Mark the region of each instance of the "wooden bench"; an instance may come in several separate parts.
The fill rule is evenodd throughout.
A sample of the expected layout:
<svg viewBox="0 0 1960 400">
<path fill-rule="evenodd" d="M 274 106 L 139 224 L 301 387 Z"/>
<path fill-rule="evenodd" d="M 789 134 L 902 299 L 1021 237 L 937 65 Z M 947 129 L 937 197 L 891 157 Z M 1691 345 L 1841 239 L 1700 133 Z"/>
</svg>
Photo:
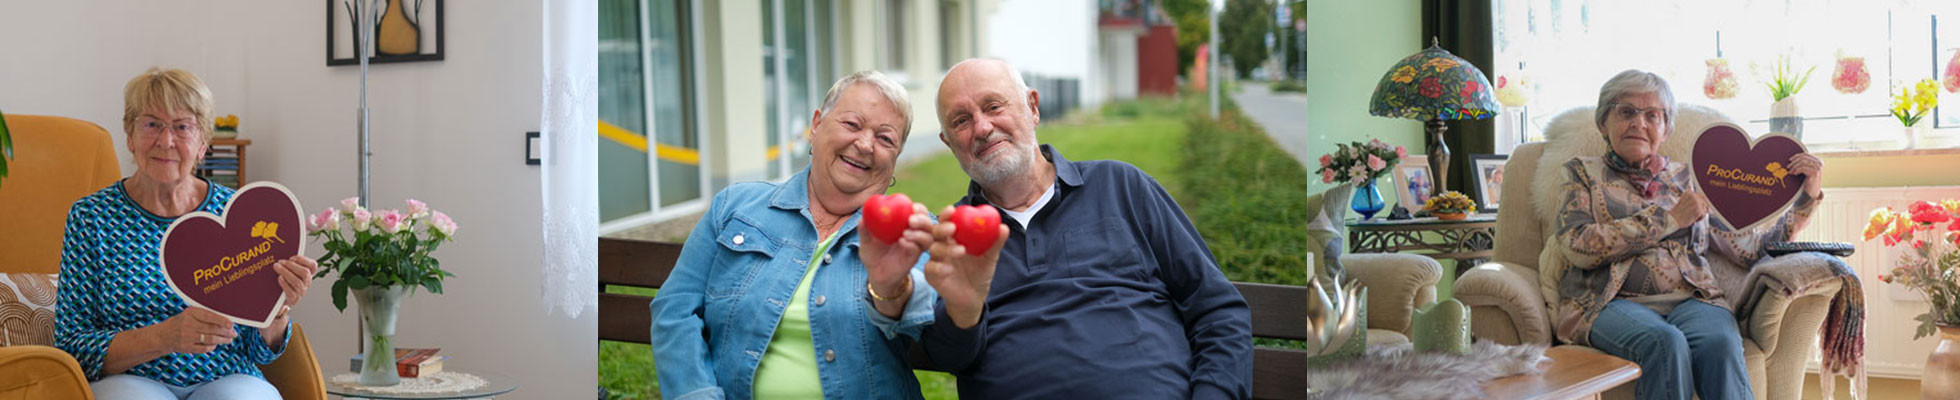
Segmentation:
<svg viewBox="0 0 1960 400">
<path fill-rule="evenodd" d="M 606 288 L 615 286 L 658 289 L 676 265 L 682 248 L 682 244 L 625 239 L 599 238 L 599 340 L 649 344 L 651 319 L 648 296 L 605 293 Z M 1251 307 L 1253 336 L 1263 338 L 1303 340 L 1307 334 L 1305 300 L 1310 294 L 1308 287 L 1234 282 L 1236 286 Z M 1307 370 L 1307 353 L 1299 350 L 1260 347 L 1255 349 L 1252 382 L 1254 399 L 1297 399 L 1306 397 L 1305 375 Z M 920 350 L 916 345 L 913 350 L 914 368 L 933 370 L 922 359 Z"/>
</svg>

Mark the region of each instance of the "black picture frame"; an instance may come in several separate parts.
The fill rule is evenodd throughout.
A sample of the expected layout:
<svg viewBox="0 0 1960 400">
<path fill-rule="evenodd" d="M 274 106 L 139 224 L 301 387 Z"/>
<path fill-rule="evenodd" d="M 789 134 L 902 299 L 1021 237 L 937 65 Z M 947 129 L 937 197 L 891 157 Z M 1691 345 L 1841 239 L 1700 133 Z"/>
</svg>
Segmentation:
<svg viewBox="0 0 1960 400">
<path fill-rule="evenodd" d="M 1480 206 L 1479 212 L 1494 212 L 1498 210 L 1501 197 L 1501 178 L 1505 165 L 1508 161 L 1508 154 L 1471 154 L 1470 186 L 1476 195 L 1476 199 Z M 1493 182 L 1493 175 L 1498 176 Z"/>
<path fill-rule="evenodd" d="M 357 34 L 352 25 L 357 18 L 353 15 L 342 15 L 352 13 L 352 2 L 369 0 L 326 0 L 326 42 L 325 53 L 327 66 L 359 65 L 357 42 L 351 35 Z M 434 6 L 430 13 L 418 16 L 420 24 L 418 28 L 424 37 L 433 32 L 433 46 L 422 45 L 423 53 L 408 55 L 368 55 L 368 63 L 375 64 L 432 61 L 444 60 L 446 22 L 444 18 L 445 12 L 445 0 L 433 0 Z M 349 35 L 349 39 L 345 41 L 339 40 L 341 35 Z M 343 30 L 337 29 L 342 24 L 349 25 Z M 429 52 L 429 47 L 433 47 L 433 52 Z M 405 2 L 414 0 L 400 0 Z"/>
</svg>

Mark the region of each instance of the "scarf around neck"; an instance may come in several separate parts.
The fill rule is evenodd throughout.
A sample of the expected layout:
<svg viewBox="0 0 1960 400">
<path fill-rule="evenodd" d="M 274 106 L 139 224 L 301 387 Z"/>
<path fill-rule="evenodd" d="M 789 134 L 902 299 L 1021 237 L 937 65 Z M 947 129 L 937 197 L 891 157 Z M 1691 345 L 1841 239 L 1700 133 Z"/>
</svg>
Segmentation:
<svg viewBox="0 0 1960 400">
<path fill-rule="evenodd" d="M 1651 199 L 1658 195 L 1663 185 L 1658 178 L 1667 164 L 1666 158 L 1656 153 L 1637 165 L 1621 157 L 1615 152 L 1609 150 L 1605 158 L 1607 167 L 1621 175 L 1636 188 L 1640 189 L 1643 198 Z"/>
</svg>

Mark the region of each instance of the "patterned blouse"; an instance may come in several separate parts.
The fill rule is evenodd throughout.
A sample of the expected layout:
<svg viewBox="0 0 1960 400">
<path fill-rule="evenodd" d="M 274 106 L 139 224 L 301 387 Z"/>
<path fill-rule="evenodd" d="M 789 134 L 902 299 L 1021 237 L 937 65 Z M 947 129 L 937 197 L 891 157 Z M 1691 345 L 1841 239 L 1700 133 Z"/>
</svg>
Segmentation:
<svg viewBox="0 0 1960 400">
<path fill-rule="evenodd" d="M 1656 177 L 1664 185 L 1653 199 L 1646 198 L 1619 172 L 1607 167 L 1602 157 L 1578 157 L 1563 164 L 1567 176 L 1555 240 L 1547 251 L 1558 251 L 1558 257 L 1546 257 L 1544 261 L 1559 263 L 1540 266 L 1563 269 L 1557 287 L 1559 300 L 1554 310 L 1556 337 L 1567 343 L 1587 344 L 1591 326 L 1607 303 L 1617 298 L 1664 299 L 1699 299 L 1726 308 L 1730 307 L 1710 270 L 1711 261 L 1747 268 L 1760 258 L 1763 244 L 1787 241 L 1808 219 L 1818 202 L 1803 192 L 1794 206 L 1773 224 L 1765 224 L 1752 231 L 1737 232 L 1718 219 L 1705 218 L 1686 226 L 1678 226 L 1668 214 L 1692 181 L 1692 173 L 1684 164 L 1672 162 Z"/>
<path fill-rule="evenodd" d="M 169 288 L 159 258 L 164 232 L 175 219 L 158 216 L 138 206 L 120 181 L 74 203 L 68 215 L 60 267 L 55 346 L 74 356 L 90 381 L 103 379 L 102 367 L 109 344 L 118 333 L 156 324 L 182 312 L 187 304 Z M 209 382 L 234 373 L 263 377 L 258 365 L 272 362 L 284 351 L 284 341 L 275 348 L 266 344 L 258 329 L 234 324 L 238 336 L 231 342 L 204 354 L 172 353 L 135 366 L 123 373 L 149 378 L 169 385 L 186 386 Z M 235 190 L 210 183 L 207 197 L 196 210 L 220 214 Z"/>
</svg>

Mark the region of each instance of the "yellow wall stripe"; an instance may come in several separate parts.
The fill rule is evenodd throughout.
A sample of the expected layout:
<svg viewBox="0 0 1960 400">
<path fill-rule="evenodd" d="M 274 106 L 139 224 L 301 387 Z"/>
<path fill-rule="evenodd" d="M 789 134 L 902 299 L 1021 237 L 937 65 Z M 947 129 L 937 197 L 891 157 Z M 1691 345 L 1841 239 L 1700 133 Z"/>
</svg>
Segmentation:
<svg viewBox="0 0 1960 400">
<path fill-rule="evenodd" d="M 601 120 L 598 124 L 598 130 L 601 137 L 641 152 L 646 152 L 649 142 L 645 136 L 625 129 Z M 682 147 L 653 143 L 656 155 L 659 159 L 671 162 L 692 165 L 699 165 L 700 156 L 698 150 Z M 777 159 L 788 144 L 783 144 L 778 146 L 769 148 L 766 153 L 766 159 L 772 161 Z"/>
<path fill-rule="evenodd" d="M 645 136 L 640 134 L 629 131 L 602 120 L 599 124 L 599 132 L 600 136 L 637 151 L 646 152 L 649 143 Z M 658 158 L 666 161 L 690 165 L 698 165 L 700 156 L 698 150 L 675 146 L 654 143 L 655 153 Z"/>
</svg>

